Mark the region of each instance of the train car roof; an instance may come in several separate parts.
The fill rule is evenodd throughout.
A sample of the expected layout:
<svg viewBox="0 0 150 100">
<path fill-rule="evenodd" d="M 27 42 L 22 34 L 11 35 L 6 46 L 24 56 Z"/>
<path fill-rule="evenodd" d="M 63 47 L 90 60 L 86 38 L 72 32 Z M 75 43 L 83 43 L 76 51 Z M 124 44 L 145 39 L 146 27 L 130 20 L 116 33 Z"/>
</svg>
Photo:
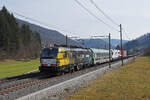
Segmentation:
<svg viewBox="0 0 150 100">
<path fill-rule="evenodd" d="M 95 53 L 109 53 L 109 50 L 103 49 L 99 49 L 91 48 L 91 50 Z"/>
<path fill-rule="evenodd" d="M 117 52 L 115 51 L 121 51 L 116 49 L 111 49 L 111 51 Z"/>
</svg>

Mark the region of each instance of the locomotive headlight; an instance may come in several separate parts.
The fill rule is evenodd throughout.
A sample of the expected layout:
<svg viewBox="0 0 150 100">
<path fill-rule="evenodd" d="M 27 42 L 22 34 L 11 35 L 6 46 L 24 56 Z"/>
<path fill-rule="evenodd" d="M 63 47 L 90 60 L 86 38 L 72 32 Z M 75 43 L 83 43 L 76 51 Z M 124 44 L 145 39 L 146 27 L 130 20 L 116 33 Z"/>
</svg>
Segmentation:
<svg viewBox="0 0 150 100">
<path fill-rule="evenodd" d="M 48 60 L 46 59 L 41 59 L 41 63 L 46 64 L 48 64 Z"/>
</svg>

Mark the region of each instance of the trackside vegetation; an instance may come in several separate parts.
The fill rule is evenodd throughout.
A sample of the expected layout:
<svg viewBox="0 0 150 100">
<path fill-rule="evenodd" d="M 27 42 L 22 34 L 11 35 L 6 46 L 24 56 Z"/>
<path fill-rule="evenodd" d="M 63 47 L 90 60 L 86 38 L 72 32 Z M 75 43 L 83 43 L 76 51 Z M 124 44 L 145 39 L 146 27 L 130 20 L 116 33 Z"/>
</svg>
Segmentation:
<svg viewBox="0 0 150 100">
<path fill-rule="evenodd" d="M 40 61 L 38 60 L 33 60 L 31 61 L 21 61 L 7 62 L 0 62 L 0 78 L 8 77 L 11 76 L 18 75 L 29 72 L 36 70 L 38 70 L 39 64 L 40 66 Z"/>
<path fill-rule="evenodd" d="M 85 87 L 82 88 L 74 94 L 70 96 L 67 100 L 150 100 L 150 57 L 139 57 L 133 63 L 120 68 L 115 70 L 111 72 L 107 72 L 101 77 L 94 81 L 90 83 Z"/>
</svg>

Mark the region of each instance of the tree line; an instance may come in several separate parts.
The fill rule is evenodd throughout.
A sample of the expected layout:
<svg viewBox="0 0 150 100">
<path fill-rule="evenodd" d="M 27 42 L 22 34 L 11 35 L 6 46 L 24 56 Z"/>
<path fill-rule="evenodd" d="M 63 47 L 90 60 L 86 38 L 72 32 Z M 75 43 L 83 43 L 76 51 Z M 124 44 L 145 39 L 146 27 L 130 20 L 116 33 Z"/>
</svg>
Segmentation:
<svg viewBox="0 0 150 100">
<path fill-rule="evenodd" d="M 39 57 L 40 52 L 41 48 L 41 41 L 39 33 L 35 32 L 32 31 L 29 27 L 30 26 L 24 25 L 20 25 L 17 23 L 15 18 L 13 14 L 8 12 L 8 11 L 4 6 L 0 12 L 0 59 L 19 59 L 35 58 Z"/>
</svg>

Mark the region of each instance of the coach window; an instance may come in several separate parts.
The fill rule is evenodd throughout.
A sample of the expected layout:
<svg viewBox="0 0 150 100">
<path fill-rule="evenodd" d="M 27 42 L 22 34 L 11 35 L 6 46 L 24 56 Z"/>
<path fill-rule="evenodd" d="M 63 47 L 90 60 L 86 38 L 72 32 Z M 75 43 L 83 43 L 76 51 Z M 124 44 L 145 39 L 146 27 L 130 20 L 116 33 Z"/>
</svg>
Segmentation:
<svg viewBox="0 0 150 100">
<path fill-rule="evenodd" d="M 86 55 L 87 58 L 91 56 L 90 55 Z"/>
<path fill-rule="evenodd" d="M 98 56 L 99 60 L 101 58 L 101 54 L 99 52 Z"/>
</svg>

